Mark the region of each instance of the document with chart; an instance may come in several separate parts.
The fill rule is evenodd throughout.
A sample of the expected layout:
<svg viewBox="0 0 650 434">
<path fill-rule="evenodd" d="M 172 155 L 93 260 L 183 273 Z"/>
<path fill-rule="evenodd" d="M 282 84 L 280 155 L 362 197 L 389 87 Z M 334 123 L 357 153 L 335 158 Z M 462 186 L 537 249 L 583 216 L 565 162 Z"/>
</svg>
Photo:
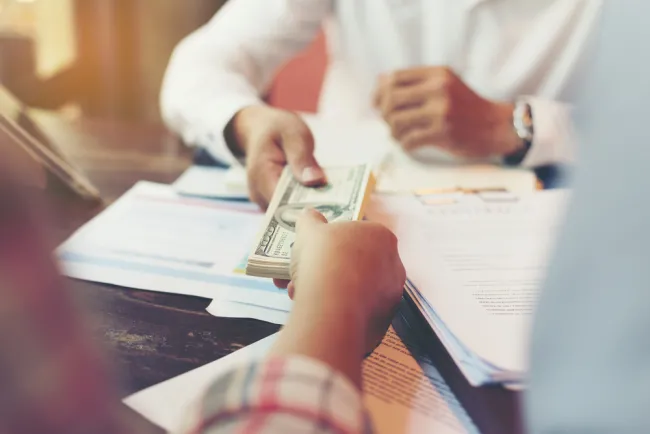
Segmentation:
<svg viewBox="0 0 650 434">
<path fill-rule="evenodd" d="M 223 201 L 184 197 L 176 193 L 171 186 L 140 181 L 132 189 L 70 237 L 57 251 L 63 273 L 70 277 L 138 289 L 198 296 L 212 299 L 217 297 L 242 303 L 252 303 L 276 309 L 289 310 L 292 305 L 284 290 L 276 288 L 270 280 L 244 276 L 244 270 L 249 248 L 252 244 L 264 217 L 255 205 L 245 202 Z"/>
</svg>

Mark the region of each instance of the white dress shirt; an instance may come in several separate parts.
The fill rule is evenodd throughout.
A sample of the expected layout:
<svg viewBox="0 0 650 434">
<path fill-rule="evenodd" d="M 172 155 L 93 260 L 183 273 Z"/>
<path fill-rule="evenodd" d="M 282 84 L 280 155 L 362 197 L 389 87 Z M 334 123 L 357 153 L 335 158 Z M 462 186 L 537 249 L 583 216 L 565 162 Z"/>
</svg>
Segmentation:
<svg viewBox="0 0 650 434">
<path fill-rule="evenodd" d="M 532 108 L 535 132 L 532 146 L 523 164 L 529 166 L 570 161 L 574 154 L 569 105 L 565 103 L 572 88 L 572 80 L 584 58 L 591 33 L 598 21 L 602 0 L 229 0 L 210 22 L 183 40 L 173 54 L 163 85 L 161 100 L 163 117 L 170 128 L 181 135 L 186 143 L 206 147 L 213 155 L 228 163 L 236 162 L 224 142 L 223 131 L 236 112 L 247 106 L 259 103 L 278 69 L 311 42 L 321 27 L 326 25 L 330 63 L 319 102 L 319 113 L 326 117 L 364 118 L 379 115 L 372 107 L 371 98 L 379 74 L 421 65 L 441 65 L 450 67 L 478 94 L 492 100 L 513 101 L 518 98 L 528 98 Z"/>
</svg>

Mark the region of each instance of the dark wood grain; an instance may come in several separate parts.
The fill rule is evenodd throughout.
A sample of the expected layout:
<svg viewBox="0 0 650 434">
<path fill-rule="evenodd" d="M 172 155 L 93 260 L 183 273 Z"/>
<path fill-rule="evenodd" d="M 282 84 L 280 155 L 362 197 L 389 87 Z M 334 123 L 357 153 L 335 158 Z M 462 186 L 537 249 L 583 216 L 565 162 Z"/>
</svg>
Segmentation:
<svg viewBox="0 0 650 434">
<path fill-rule="evenodd" d="M 277 331 L 277 326 L 253 320 L 215 318 L 204 311 L 210 300 L 185 296 L 132 290 L 80 281 L 71 281 L 72 287 L 84 300 L 93 314 L 92 320 L 93 328 L 110 346 L 112 356 L 123 381 L 123 393 L 129 394 L 178 375 L 218 359 Z"/>
<path fill-rule="evenodd" d="M 86 304 L 91 312 L 90 321 L 99 339 L 107 343 L 123 380 L 123 391 L 125 395 L 165 380 L 217 359 L 273 333 L 278 330 L 278 326 L 254 320 L 214 318 L 205 311 L 209 301 L 201 298 L 126 289 L 107 285 L 70 280 L 70 285 Z M 192 154 L 160 126 L 132 125 L 106 121 L 81 120 L 65 121 L 44 113 L 36 115 L 39 123 L 67 157 L 83 169 L 100 190 L 108 205 L 138 181 L 171 182 L 191 163 Z M 438 368 L 482 432 L 499 434 L 518 433 L 522 431 L 519 404 L 520 395 L 498 388 L 475 388 L 470 386 L 428 326 L 408 303 L 403 303 L 402 314 L 431 355 Z M 52 194 L 53 219 L 57 230 L 55 237 L 59 242 L 103 209 L 103 205 L 86 205 L 63 193 Z"/>
</svg>

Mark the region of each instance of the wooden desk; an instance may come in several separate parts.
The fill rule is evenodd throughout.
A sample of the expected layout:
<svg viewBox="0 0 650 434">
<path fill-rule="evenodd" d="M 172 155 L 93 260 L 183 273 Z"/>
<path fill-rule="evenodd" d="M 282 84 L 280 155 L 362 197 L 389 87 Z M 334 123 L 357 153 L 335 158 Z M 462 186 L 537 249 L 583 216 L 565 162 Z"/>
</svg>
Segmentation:
<svg viewBox="0 0 650 434">
<path fill-rule="evenodd" d="M 198 298 L 124 289 L 107 285 L 71 280 L 72 287 L 89 303 L 93 313 L 92 322 L 98 336 L 110 345 L 113 357 L 122 374 L 125 395 L 155 384 L 217 359 L 277 331 L 277 326 L 254 320 L 215 318 L 204 311 L 209 301 Z M 40 115 L 39 119 L 47 132 L 57 141 L 71 160 L 84 169 L 109 202 L 126 192 L 137 180 L 171 183 L 190 163 L 192 154 L 159 126 L 141 126 L 86 120 L 66 123 L 55 117 Z M 424 333 L 425 338 L 436 365 L 477 424 L 484 433 L 506 434 L 520 431 L 520 413 L 518 409 L 518 395 L 501 389 L 474 388 L 469 385 L 435 336 Z M 88 207 L 69 199 L 58 197 L 54 204 L 59 240 L 63 239 L 101 210 L 101 207 Z M 420 331 L 428 326 L 406 306 L 403 310 L 409 323 Z"/>
</svg>

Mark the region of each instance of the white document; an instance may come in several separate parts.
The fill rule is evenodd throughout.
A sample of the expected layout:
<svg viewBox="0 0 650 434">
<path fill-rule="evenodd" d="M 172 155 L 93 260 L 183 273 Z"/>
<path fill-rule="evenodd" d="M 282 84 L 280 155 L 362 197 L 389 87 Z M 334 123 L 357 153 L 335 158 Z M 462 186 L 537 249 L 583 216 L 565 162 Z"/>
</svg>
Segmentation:
<svg viewBox="0 0 650 434">
<path fill-rule="evenodd" d="M 374 199 L 367 211 L 368 219 L 387 225 L 398 236 L 400 253 L 410 280 L 455 338 L 481 359 L 499 370 L 523 374 L 527 371 L 528 340 L 532 316 L 541 282 L 545 274 L 547 261 L 564 208 L 568 193 L 561 191 L 545 191 L 514 199 L 506 195 L 503 199 L 468 195 L 450 202 L 438 201 L 435 196 L 381 196 Z"/>
<path fill-rule="evenodd" d="M 189 420 L 189 414 L 193 405 L 197 405 L 202 395 L 214 379 L 228 371 L 238 364 L 261 358 L 268 352 L 276 338 L 274 334 L 220 359 L 143 390 L 127 397 L 123 402 L 128 406 L 152 422 L 169 432 L 178 432 Z"/>
<path fill-rule="evenodd" d="M 364 364 L 363 373 L 364 400 L 372 418 L 376 432 L 380 434 L 422 433 L 443 434 L 478 433 L 477 429 L 434 366 L 423 356 L 416 360 L 391 328 L 380 345 Z M 224 373 L 238 363 L 263 357 L 272 345 L 275 337 L 274 335 L 229 356 L 130 396 L 124 400 L 125 404 L 168 431 L 176 430 L 188 421 L 186 415 L 198 402 L 212 380 Z M 413 345 L 408 346 L 416 354 L 420 351 Z"/>
<path fill-rule="evenodd" d="M 290 310 L 291 304 L 285 290 L 276 289 L 270 280 L 253 278 L 242 274 L 248 252 L 254 241 L 263 217 L 255 205 L 244 202 L 220 201 L 181 197 L 170 186 L 145 182 L 140 182 L 111 206 L 84 226 L 58 248 L 58 254 L 64 273 L 71 277 L 138 289 L 191 295 L 209 298 L 220 297 L 247 303 L 252 300 L 272 308 Z"/>
<path fill-rule="evenodd" d="M 214 167 L 192 166 L 185 171 L 173 184 L 174 190 L 181 195 L 221 199 L 227 199 L 248 200 L 248 192 L 245 174 L 242 168 L 228 169 Z M 238 176 L 237 171 L 244 173 L 243 177 Z"/>
<path fill-rule="evenodd" d="M 281 325 L 285 324 L 289 315 L 289 311 L 279 309 L 275 309 L 250 303 L 245 303 L 234 301 L 227 299 L 215 298 L 207 308 L 207 312 L 216 317 L 239 318 L 250 318 Z"/>
</svg>

